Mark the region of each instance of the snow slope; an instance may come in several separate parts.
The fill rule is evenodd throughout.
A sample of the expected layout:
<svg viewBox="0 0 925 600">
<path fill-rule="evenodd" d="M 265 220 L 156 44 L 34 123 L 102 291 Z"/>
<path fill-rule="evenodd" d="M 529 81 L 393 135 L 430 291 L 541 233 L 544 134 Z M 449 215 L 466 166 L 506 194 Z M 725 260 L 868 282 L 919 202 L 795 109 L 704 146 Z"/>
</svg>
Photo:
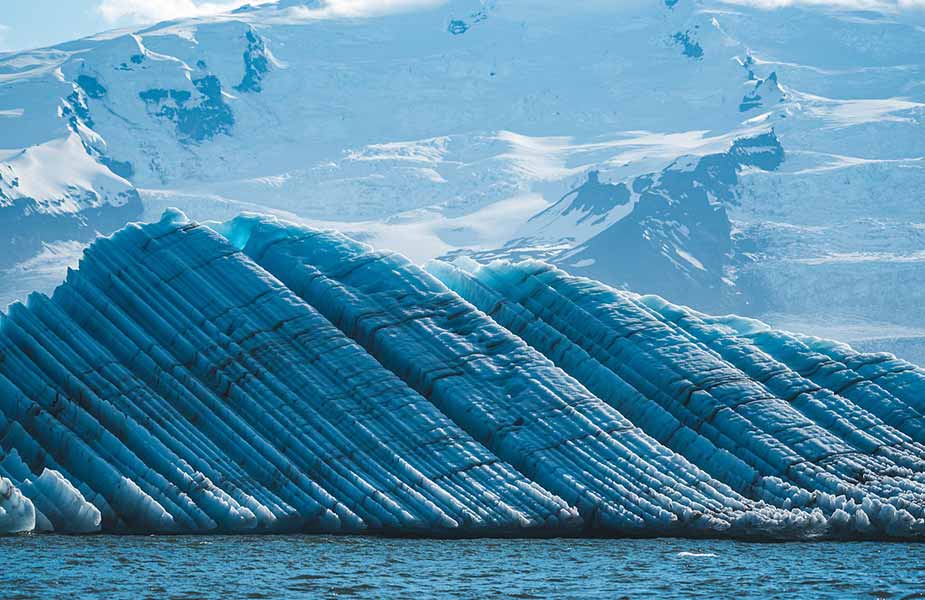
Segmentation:
<svg viewBox="0 0 925 600">
<path fill-rule="evenodd" d="M 158 223 L 130 226 L 95 242 L 51 298 L 36 293 L 0 318 L 0 531 L 145 532 L 323 531 L 429 535 L 669 535 L 799 539 L 822 537 L 918 538 L 925 535 L 925 371 L 886 354 L 860 354 L 841 344 L 779 332 L 756 321 L 734 317 L 715 318 L 653 297 L 626 293 L 538 262 L 451 265 L 434 261 L 427 272 L 396 252 L 378 251 L 342 235 L 250 213 L 209 229 L 169 210 Z"/>
<path fill-rule="evenodd" d="M 921 190 L 925 150 L 921 129 L 925 92 L 922 29 L 888 14 L 793 6 L 770 12 L 712 0 L 560 3 L 552 0 L 456 0 L 437 5 L 359 15 L 339 12 L 320 2 L 285 1 L 225 14 L 115 31 L 49 48 L 0 56 L 0 245 L 3 249 L 0 304 L 19 298 L 29 286 L 50 291 L 71 256 L 58 250 L 177 205 L 199 220 L 224 220 L 243 210 L 268 211 L 296 222 L 340 229 L 354 237 L 397 250 L 420 262 L 436 257 L 539 258 L 640 293 L 657 293 L 704 310 L 735 311 L 816 333 L 834 332 L 870 348 L 890 348 L 925 361 L 921 317 L 906 307 L 921 304 Z M 742 148 L 768 138 L 769 164 L 741 154 Z M 59 275 L 49 268 L 48 257 L 61 255 Z M 47 277 L 27 269 L 39 263 Z"/>
</svg>

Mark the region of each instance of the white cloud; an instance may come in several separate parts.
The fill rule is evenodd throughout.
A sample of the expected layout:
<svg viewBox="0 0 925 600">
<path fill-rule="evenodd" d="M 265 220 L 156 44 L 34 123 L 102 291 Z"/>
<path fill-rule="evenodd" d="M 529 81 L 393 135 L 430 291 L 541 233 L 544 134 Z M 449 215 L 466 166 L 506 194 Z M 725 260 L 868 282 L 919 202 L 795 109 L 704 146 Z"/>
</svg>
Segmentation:
<svg viewBox="0 0 925 600">
<path fill-rule="evenodd" d="M 136 23 L 153 22 L 184 17 L 199 16 L 226 12 L 247 4 L 266 4 L 277 0 L 100 0 L 96 10 L 110 23 Z M 282 4 L 318 16 L 368 16 L 444 4 L 448 0 L 304 0 L 305 7 L 300 6 L 299 0 L 288 0 Z M 768 10 L 795 6 L 850 10 L 868 10 L 891 14 L 898 14 L 906 12 L 925 12 L 925 0 L 719 0 L 727 4 L 749 6 Z M 3 42 L 4 27 L 0 24 L 0 47 Z"/>
<path fill-rule="evenodd" d="M 105 20 L 111 23 L 139 23 L 154 22 L 185 17 L 198 16 L 227 12 L 246 4 L 257 5 L 271 3 L 277 0 L 100 0 L 97 10 Z M 310 12 L 316 16 L 367 16 L 414 9 L 443 4 L 447 0 L 303 0 L 304 4 L 298 0 L 289 0 L 280 4 L 299 11 Z"/>
<path fill-rule="evenodd" d="M 328 4 L 331 10 L 336 13 L 351 15 L 376 14 L 400 11 L 426 7 L 443 4 L 446 0 L 329 0 Z"/>
<path fill-rule="evenodd" d="M 771 9 L 796 6 L 831 8 L 854 10 L 871 10 L 890 13 L 897 13 L 908 10 L 920 10 L 925 9 L 925 0 L 723 0 L 728 3 L 751 6 L 766 9 Z"/>
<path fill-rule="evenodd" d="M 790 7 L 795 7 L 816 10 L 840 12 L 847 11 L 865 11 L 875 13 L 892 22 L 916 26 L 920 28 L 925 27 L 925 0 L 718 0 L 726 4 L 755 7 L 761 10 L 772 10 Z"/>
<path fill-rule="evenodd" d="M 430 7 L 444 4 L 449 0 L 303 0 L 304 4 L 300 4 L 300 0 L 290 0 L 281 4 L 289 8 L 293 14 L 316 18 L 333 17 L 366 17 Z"/>
<path fill-rule="evenodd" d="M 253 0 L 249 2 L 241 0 L 200 1 L 196 0 L 102 0 L 97 7 L 97 10 L 105 20 L 111 23 L 121 22 L 126 23 L 152 22 L 178 18 L 222 13 L 232 10 L 248 3 L 253 4 L 260 4 L 265 3 L 269 0 Z"/>
</svg>

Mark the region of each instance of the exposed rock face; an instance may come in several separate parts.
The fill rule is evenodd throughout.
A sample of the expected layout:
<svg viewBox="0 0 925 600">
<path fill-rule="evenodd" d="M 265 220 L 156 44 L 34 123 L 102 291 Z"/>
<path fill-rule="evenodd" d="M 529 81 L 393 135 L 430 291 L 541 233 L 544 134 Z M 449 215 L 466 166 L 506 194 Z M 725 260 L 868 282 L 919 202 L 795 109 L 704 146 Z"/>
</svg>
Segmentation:
<svg viewBox="0 0 925 600">
<path fill-rule="evenodd" d="M 641 176 L 632 181 L 632 191 L 638 200 L 630 213 L 583 244 L 552 259 L 556 263 L 576 273 L 645 293 L 654 293 L 669 298 L 682 298 L 700 308 L 718 311 L 741 309 L 745 302 L 728 274 L 735 264 L 731 225 L 726 207 L 735 205 L 739 171 L 750 168 L 774 172 L 784 159 L 784 151 L 774 131 L 759 135 L 736 140 L 726 152 L 678 160 L 659 173 Z M 568 209 L 586 212 L 588 217 L 614 209 L 615 202 L 605 209 L 600 203 L 579 202 L 602 185 L 590 181 Z M 609 185 L 616 193 L 620 186 Z"/>
</svg>

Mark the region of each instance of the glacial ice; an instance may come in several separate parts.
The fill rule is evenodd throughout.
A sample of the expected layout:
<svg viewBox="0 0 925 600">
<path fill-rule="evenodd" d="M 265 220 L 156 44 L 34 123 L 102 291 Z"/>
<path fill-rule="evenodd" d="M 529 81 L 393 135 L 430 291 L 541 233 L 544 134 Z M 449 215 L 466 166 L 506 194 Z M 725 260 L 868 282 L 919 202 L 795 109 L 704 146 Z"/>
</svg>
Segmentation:
<svg viewBox="0 0 925 600">
<path fill-rule="evenodd" d="M 268 216 L 244 215 L 211 229 L 170 210 L 158 223 L 129 226 L 89 247 L 79 265 L 50 297 L 35 294 L 0 317 L 0 531 L 143 532 L 321 531 L 427 535 L 701 535 L 783 539 L 825 536 L 920 537 L 925 533 L 925 372 L 889 355 L 857 353 L 845 345 L 772 330 L 755 320 L 705 315 L 656 298 L 618 291 L 539 262 L 431 262 L 425 271 L 397 253 L 378 251 L 335 232 L 288 224 Z"/>
<path fill-rule="evenodd" d="M 859 355 L 848 348 L 773 330 L 755 321 L 733 317 L 710 317 L 655 297 L 619 291 L 538 262 L 478 264 L 432 263 L 429 268 L 447 285 L 543 353 L 652 436 L 744 495 L 786 508 L 818 509 L 827 517 L 829 530 L 849 533 L 884 532 L 897 535 L 922 535 L 925 500 L 925 448 L 922 444 L 921 370 L 887 355 Z"/>
<path fill-rule="evenodd" d="M 31 501 L 27 498 L 8 480 L 0 477 L 0 533 L 17 533 L 33 531 L 36 525 L 36 512 Z"/>
<path fill-rule="evenodd" d="M 0 407 L 7 420 L 2 441 L 4 450 L 18 450 L 33 473 L 45 466 L 64 474 L 99 511 L 103 530 L 168 531 L 307 530 L 317 531 L 492 532 L 538 528 L 567 529 L 579 523 L 576 510 L 496 458 L 286 288 L 214 232 L 170 213 L 158 224 L 129 227 L 93 245 L 51 299 L 34 294 L 25 305 L 14 305 L 3 319 L 0 334 L 5 359 L 0 365 Z M 78 524 L 63 522 L 54 529 L 74 531 Z"/>
</svg>

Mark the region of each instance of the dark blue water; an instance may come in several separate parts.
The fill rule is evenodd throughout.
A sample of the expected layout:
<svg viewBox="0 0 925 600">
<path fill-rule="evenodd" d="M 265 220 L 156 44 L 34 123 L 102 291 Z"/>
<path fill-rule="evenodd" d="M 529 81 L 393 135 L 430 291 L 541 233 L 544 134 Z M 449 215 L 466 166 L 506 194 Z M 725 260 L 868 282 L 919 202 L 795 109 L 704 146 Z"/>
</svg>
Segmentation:
<svg viewBox="0 0 925 600">
<path fill-rule="evenodd" d="M 441 541 L 315 536 L 247 537 L 89 537 L 29 536 L 0 538 L 0 598 L 209 598 L 398 597 L 425 600 L 432 597 L 585 598 L 891 598 L 900 599 L 925 598 L 925 544 L 835 543 L 795 544 L 756 544 L 722 541 L 656 540 L 487 540 Z"/>
</svg>

